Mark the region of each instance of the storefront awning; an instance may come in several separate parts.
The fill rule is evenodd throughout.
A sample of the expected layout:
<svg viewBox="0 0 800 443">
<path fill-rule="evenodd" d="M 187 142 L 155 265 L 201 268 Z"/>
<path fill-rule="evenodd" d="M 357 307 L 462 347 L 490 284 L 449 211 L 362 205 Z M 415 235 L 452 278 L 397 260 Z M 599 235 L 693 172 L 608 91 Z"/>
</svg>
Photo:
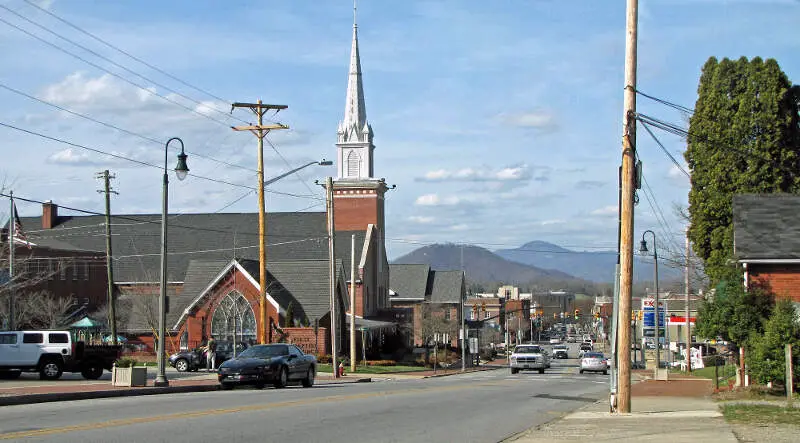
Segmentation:
<svg viewBox="0 0 800 443">
<path fill-rule="evenodd" d="M 355 322 L 357 330 L 371 330 L 392 329 L 396 328 L 397 324 L 393 322 L 384 321 L 367 319 L 356 317 Z M 350 323 L 350 314 L 346 314 L 346 327 L 349 331 Z"/>
</svg>

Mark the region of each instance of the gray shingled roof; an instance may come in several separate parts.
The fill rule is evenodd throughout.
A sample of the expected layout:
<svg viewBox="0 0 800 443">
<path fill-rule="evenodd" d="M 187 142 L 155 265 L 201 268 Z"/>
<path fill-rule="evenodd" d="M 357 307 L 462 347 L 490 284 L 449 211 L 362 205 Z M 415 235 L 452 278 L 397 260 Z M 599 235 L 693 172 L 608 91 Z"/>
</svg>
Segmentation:
<svg viewBox="0 0 800 443">
<path fill-rule="evenodd" d="M 741 194 L 733 196 L 734 246 L 734 252 L 738 259 L 793 259 L 800 258 L 800 223 L 797 218 L 800 213 L 800 196 L 788 194 Z"/>
<path fill-rule="evenodd" d="M 256 213 L 221 213 L 176 215 L 170 216 L 168 228 L 168 263 L 167 280 L 171 282 L 183 282 L 191 259 L 230 261 L 234 257 L 258 260 L 258 217 Z M 156 214 L 112 216 L 112 242 L 115 282 L 155 282 L 159 281 L 161 214 Z M 293 260 L 327 260 L 328 250 L 325 212 L 267 213 L 267 262 Z M 29 240 L 41 246 L 96 251 L 105 251 L 104 216 L 59 216 L 55 228 L 41 231 L 41 217 L 22 217 Z M 360 258 L 365 232 L 338 231 L 336 248 L 337 258 L 348 264 L 346 272 L 349 273 L 350 248 L 350 234 L 357 234 L 357 254 Z"/>
<path fill-rule="evenodd" d="M 179 295 L 171 297 L 169 301 L 169 309 L 167 313 L 167 325 L 171 328 L 178 320 L 184 311 L 196 297 L 200 295 L 208 286 L 232 260 L 190 260 L 185 275 L 183 287 Z M 258 279 L 258 273 L 255 278 Z"/>
<path fill-rule="evenodd" d="M 286 309 L 289 303 L 294 301 L 294 317 L 301 320 L 305 316 L 313 324 L 314 319 L 320 319 L 329 312 L 330 291 L 329 286 L 329 260 L 303 260 L 267 262 L 268 274 L 268 293 L 277 301 L 281 308 Z M 257 281 L 259 277 L 259 266 L 257 261 L 249 260 L 242 260 L 242 265 Z M 338 259 L 336 264 L 341 265 Z"/>
<path fill-rule="evenodd" d="M 431 271 L 433 275 L 433 285 L 431 293 L 430 301 L 434 303 L 451 303 L 460 304 L 462 293 L 464 286 L 463 271 Z"/>
<path fill-rule="evenodd" d="M 389 278 L 389 288 L 397 295 L 389 298 L 416 299 L 422 301 L 428 293 L 428 282 L 430 270 L 430 266 L 425 264 L 390 264 L 389 269 L 390 273 Z"/>
</svg>

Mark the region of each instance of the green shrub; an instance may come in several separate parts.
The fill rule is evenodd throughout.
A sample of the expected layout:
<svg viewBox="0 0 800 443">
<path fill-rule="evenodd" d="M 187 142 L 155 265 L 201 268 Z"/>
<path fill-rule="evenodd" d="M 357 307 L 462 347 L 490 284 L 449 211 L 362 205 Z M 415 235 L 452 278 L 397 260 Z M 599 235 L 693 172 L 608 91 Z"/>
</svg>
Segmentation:
<svg viewBox="0 0 800 443">
<path fill-rule="evenodd" d="M 133 367 L 137 365 L 138 363 L 135 359 L 128 357 L 123 357 L 119 359 L 115 361 L 115 363 L 117 367 L 124 368 Z"/>
<path fill-rule="evenodd" d="M 393 360 L 368 360 L 365 362 L 366 366 L 396 366 L 397 362 Z"/>
</svg>

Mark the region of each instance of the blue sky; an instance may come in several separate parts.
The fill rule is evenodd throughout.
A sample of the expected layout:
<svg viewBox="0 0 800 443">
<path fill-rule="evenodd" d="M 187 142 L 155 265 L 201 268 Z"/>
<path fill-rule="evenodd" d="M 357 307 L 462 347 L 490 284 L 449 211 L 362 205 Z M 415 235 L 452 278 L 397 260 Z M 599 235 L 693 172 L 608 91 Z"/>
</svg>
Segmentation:
<svg viewBox="0 0 800 443">
<path fill-rule="evenodd" d="M 359 37 L 368 118 L 375 133 L 375 174 L 398 186 L 387 197 L 387 242 L 390 259 L 433 242 L 466 242 L 493 249 L 512 248 L 532 240 L 544 240 L 577 250 L 614 249 L 616 242 L 617 168 L 619 163 L 622 105 L 625 1 L 467 1 L 361 0 L 358 9 Z M 195 90 L 115 52 L 20 0 L 0 0 L 0 18 L 182 105 L 178 106 L 42 43 L 0 21 L 0 122 L 157 165 L 163 163 L 163 146 L 80 119 L 11 92 L 11 88 L 156 140 L 179 136 L 185 141 L 192 173 L 232 183 L 255 187 L 256 139 L 227 128 L 240 122 L 226 115 L 231 101 L 262 101 L 290 106 L 276 118 L 293 129 L 269 136 L 280 155 L 269 147 L 265 150 L 267 179 L 313 159 L 335 158 L 336 126 L 343 116 L 352 27 L 352 3 L 346 0 L 183 1 L 36 1 L 46 9 L 205 92 Z M 708 57 L 775 57 L 791 80 L 800 82 L 799 37 L 800 1 L 790 0 L 640 0 L 639 90 L 690 107 L 695 101 L 700 68 Z M 19 196 L 102 212 L 104 208 L 95 173 L 108 168 L 117 176 L 112 207 L 115 213 L 160 213 L 160 170 L 0 128 L 0 179 Z M 636 234 L 653 228 L 673 250 L 681 247 L 683 226 L 673 207 L 686 205 L 689 182 L 641 129 L 638 149 L 652 194 L 641 195 L 636 214 Z M 257 208 L 256 195 L 245 188 L 191 177 L 183 182 L 171 180 L 170 213 L 209 212 L 254 212 Z M 318 166 L 277 182 L 268 189 L 267 206 L 270 211 L 324 211 L 321 189 L 312 182 L 336 171 Z M 28 23 L 3 8 L 9 9 L 150 79 L 141 79 Z M 639 112 L 684 125 L 686 116 L 640 97 Z M 655 134 L 682 161 L 683 141 L 665 133 Z M 39 205 L 19 203 L 22 215 L 38 215 Z M 664 216 L 661 223 L 645 197 L 653 197 Z M 217 158 L 240 168 L 214 162 L 198 156 Z M 233 116 L 252 121 L 243 110 Z"/>
</svg>

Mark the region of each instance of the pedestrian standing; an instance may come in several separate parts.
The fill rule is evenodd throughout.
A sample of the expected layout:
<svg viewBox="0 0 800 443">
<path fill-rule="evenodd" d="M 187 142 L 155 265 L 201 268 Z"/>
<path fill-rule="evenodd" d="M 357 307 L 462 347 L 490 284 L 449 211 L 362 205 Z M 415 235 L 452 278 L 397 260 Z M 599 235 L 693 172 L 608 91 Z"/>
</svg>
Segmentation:
<svg viewBox="0 0 800 443">
<path fill-rule="evenodd" d="M 210 337 L 207 343 L 206 348 L 206 355 L 207 371 L 210 372 L 215 368 L 215 364 L 217 344 L 213 337 Z"/>
</svg>

